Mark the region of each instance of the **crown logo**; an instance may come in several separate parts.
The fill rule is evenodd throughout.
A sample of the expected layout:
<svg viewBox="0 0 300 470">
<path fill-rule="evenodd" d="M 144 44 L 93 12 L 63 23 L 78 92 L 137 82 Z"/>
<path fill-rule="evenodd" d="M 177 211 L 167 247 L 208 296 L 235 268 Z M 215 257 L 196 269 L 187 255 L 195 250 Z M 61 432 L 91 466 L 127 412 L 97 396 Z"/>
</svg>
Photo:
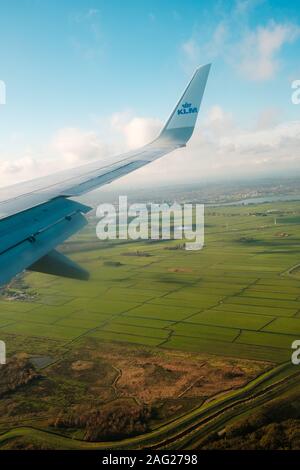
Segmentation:
<svg viewBox="0 0 300 470">
<path fill-rule="evenodd" d="M 186 102 L 182 104 L 182 107 L 185 109 L 187 109 L 191 107 L 191 103 Z"/>
</svg>

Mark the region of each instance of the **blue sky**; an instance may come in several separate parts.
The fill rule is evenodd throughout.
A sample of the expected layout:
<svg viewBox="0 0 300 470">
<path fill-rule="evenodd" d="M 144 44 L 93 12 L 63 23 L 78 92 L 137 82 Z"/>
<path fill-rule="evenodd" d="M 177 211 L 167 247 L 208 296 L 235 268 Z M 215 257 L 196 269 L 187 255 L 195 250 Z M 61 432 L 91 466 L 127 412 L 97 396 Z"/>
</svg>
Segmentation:
<svg viewBox="0 0 300 470">
<path fill-rule="evenodd" d="M 291 103 L 291 82 L 300 78 L 299 48 L 300 44 L 300 8 L 295 1 L 240 0 L 234 1 L 168 0 L 109 0 L 63 0 L 59 2 L 48 0 L 12 0 L 1 3 L 0 28 L 0 80 L 5 81 L 7 90 L 7 104 L 0 107 L 0 169 L 6 180 L 21 179 L 36 170 L 36 176 L 45 170 L 45 161 L 51 170 L 56 160 L 79 163 L 135 144 L 134 132 L 149 135 L 165 120 L 196 65 L 209 62 L 213 64 L 200 118 L 199 133 L 203 124 L 207 135 L 213 134 L 213 143 L 219 153 L 221 141 L 235 146 L 235 152 L 244 145 L 231 140 L 233 135 L 247 135 L 243 142 L 249 141 L 254 132 L 264 132 L 298 121 L 300 108 Z M 207 142 L 199 141 L 197 146 L 209 155 L 208 147 L 211 143 L 208 138 Z M 211 167 L 206 170 L 222 172 L 219 162 L 214 160 Z M 260 134 L 256 157 L 260 159 L 259 148 L 264 137 Z M 293 139 L 299 139 L 299 129 L 293 127 Z M 229 131 L 220 135 L 218 126 Z M 157 172 L 163 171 L 164 166 L 155 166 Z M 266 141 L 274 139 L 274 135 L 268 134 Z M 283 139 L 291 138 L 290 129 Z"/>
</svg>

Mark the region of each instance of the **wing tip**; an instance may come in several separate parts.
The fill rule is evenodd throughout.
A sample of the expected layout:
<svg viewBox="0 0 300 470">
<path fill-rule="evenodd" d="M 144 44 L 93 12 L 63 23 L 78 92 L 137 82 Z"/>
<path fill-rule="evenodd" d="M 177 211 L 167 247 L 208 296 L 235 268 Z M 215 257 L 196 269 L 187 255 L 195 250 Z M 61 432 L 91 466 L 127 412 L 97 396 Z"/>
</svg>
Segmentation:
<svg viewBox="0 0 300 470">
<path fill-rule="evenodd" d="M 203 64 L 202 64 L 197 67 L 197 71 L 198 70 L 202 68 L 211 68 L 212 64 L 212 62 L 209 63 Z"/>
<path fill-rule="evenodd" d="M 197 73 L 201 71 L 206 71 L 208 74 L 212 66 L 212 63 L 206 63 L 208 64 L 201 65 L 197 67 L 195 73 Z"/>
<path fill-rule="evenodd" d="M 195 71 L 184 92 L 159 135 L 158 139 L 173 143 L 177 145 L 182 146 L 186 144 L 192 135 L 194 130 L 197 118 L 211 67 L 212 63 L 207 63 L 207 64 L 199 66 Z"/>
</svg>

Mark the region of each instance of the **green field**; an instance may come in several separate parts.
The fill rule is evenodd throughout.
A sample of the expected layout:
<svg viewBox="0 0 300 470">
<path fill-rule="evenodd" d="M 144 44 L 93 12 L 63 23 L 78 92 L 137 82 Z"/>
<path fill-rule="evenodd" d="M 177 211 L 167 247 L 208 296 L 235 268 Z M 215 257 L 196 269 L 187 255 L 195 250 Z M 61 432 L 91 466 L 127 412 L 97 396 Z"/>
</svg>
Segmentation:
<svg viewBox="0 0 300 470">
<path fill-rule="evenodd" d="M 280 363 L 290 358 L 292 340 L 300 338 L 300 278 L 298 273 L 300 232 L 299 203 L 288 202 L 255 206 L 225 206 L 206 209 L 205 245 L 203 250 L 191 252 L 180 249 L 169 249 L 178 245 L 178 241 L 151 242 L 97 242 L 95 231 L 95 220 L 80 234 L 65 244 L 62 248 L 91 272 L 91 280 L 86 282 L 63 279 L 40 274 L 26 274 L 21 282 L 29 295 L 27 300 L 8 300 L 4 298 L 0 301 L 0 338 L 6 339 L 10 355 L 21 346 L 29 353 L 40 353 L 47 348 L 47 339 L 62 348 L 82 337 L 95 337 L 100 339 L 149 345 L 164 348 L 179 349 L 270 361 Z M 268 211 L 276 209 L 281 212 L 275 224 L 274 215 Z"/>
</svg>

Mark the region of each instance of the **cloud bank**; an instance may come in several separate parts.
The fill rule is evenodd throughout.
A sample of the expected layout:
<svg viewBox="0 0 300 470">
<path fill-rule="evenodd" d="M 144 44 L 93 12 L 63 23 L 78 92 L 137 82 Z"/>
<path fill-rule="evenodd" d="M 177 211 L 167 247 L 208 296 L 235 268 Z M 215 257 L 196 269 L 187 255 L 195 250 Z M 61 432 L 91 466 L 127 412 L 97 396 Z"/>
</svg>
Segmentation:
<svg viewBox="0 0 300 470">
<path fill-rule="evenodd" d="M 259 115 L 252 129 L 241 128 L 235 121 L 232 115 L 216 105 L 209 110 L 200 127 L 196 128 L 194 135 L 186 149 L 179 150 L 130 175 L 113 184 L 121 187 L 132 184 L 136 186 L 151 186 L 154 182 L 168 184 L 175 182 L 187 182 L 209 178 L 216 179 L 233 176 L 271 175 L 275 172 L 295 173 L 300 170 L 300 120 L 283 123 L 274 123 L 274 110 L 266 110 L 263 117 Z M 84 130 L 76 128 L 65 128 L 57 131 L 38 157 L 28 151 L 24 157 L 11 160 L 0 160 L 0 182 L 2 186 L 51 173 L 115 155 L 121 151 L 127 151 L 147 143 L 157 136 L 161 123 L 158 119 L 130 115 L 126 112 L 114 114 L 108 118 L 106 125 L 109 132 L 116 136 L 116 140 L 111 143 L 103 139 L 99 130 Z"/>
</svg>

